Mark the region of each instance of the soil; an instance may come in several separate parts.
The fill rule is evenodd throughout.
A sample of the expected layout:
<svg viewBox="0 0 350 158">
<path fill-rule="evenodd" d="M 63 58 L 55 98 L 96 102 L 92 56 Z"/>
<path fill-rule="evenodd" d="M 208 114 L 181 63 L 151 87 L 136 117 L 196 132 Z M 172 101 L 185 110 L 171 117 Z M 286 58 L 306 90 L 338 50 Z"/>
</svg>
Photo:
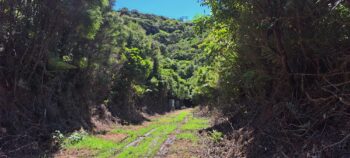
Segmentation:
<svg viewBox="0 0 350 158">
<path fill-rule="evenodd" d="M 70 150 L 65 150 L 61 151 L 55 155 L 53 156 L 56 158 L 86 158 L 93 157 L 95 155 L 95 151 L 84 149 L 68 149 Z"/>
<path fill-rule="evenodd" d="M 135 146 L 137 145 L 143 140 L 155 131 L 155 129 L 150 130 L 149 132 L 142 136 L 138 138 L 134 141 L 127 145 L 126 147 Z"/>
<path fill-rule="evenodd" d="M 192 158 L 201 157 L 201 154 L 200 149 L 201 149 L 200 145 L 194 143 L 190 141 L 184 140 L 176 140 L 172 145 L 170 149 L 168 154 L 164 157 L 167 158 Z"/>
<path fill-rule="evenodd" d="M 107 133 L 109 134 L 101 135 L 96 136 L 103 139 L 114 141 L 112 142 L 119 142 L 127 138 L 128 136 L 125 134 L 121 134 Z"/>
<path fill-rule="evenodd" d="M 176 139 L 176 136 L 174 135 L 170 135 L 166 141 L 164 142 L 159 151 L 156 157 L 154 158 L 160 158 L 165 157 L 168 153 L 171 146 L 172 146 Z"/>
</svg>

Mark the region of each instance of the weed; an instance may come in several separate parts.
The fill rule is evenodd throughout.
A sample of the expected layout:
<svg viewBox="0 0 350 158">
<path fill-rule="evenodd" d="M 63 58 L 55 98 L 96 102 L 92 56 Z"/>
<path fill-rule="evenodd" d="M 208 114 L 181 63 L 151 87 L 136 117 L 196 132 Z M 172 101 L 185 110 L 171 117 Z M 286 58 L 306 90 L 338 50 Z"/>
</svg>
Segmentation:
<svg viewBox="0 0 350 158">
<path fill-rule="evenodd" d="M 58 130 L 56 130 L 52 135 L 52 137 L 55 143 L 59 144 L 61 146 L 63 143 L 65 139 L 65 136 Z"/>
<path fill-rule="evenodd" d="M 81 141 L 86 137 L 88 136 L 88 133 L 83 130 L 75 132 L 74 132 L 66 138 L 64 139 L 63 144 L 65 146 L 73 145 Z"/>
<path fill-rule="evenodd" d="M 222 140 L 223 134 L 224 133 L 214 130 L 211 132 L 210 131 L 210 135 L 209 133 L 211 139 L 215 142 L 217 143 Z"/>
</svg>

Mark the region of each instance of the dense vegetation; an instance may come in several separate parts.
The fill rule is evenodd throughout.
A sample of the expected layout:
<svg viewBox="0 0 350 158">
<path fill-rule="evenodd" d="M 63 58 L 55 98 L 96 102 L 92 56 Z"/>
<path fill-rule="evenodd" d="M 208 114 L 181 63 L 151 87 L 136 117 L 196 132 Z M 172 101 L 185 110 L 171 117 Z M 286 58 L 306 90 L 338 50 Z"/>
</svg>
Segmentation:
<svg viewBox="0 0 350 158">
<path fill-rule="evenodd" d="M 32 154 L 37 155 L 49 146 L 56 146 L 50 141 L 53 131 L 71 132 L 81 128 L 94 130 L 93 117 L 124 123 L 137 123 L 144 119 L 140 112 L 159 113 L 171 110 L 168 99 L 176 99 L 183 105 L 206 105 L 213 109 L 218 109 L 227 119 L 228 129 L 223 122 L 219 129 L 229 135 L 240 129 L 253 134 L 252 139 L 244 143 L 245 156 L 252 157 L 263 156 L 272 157 L 295 156 L 304 157 L 308 154 L 338 157 L 344 152 L 349 151 L 350 125 L 350 86 L 350 49 L 350 5 L 348 1 L 336 0 L 203 0 L 203 4 L 212 7 L 212 16 L 198 16 L 192 21 L 187 22 L 125 9 L 117 11 L 112 10 L 114 0 L 82 0 L 78 1 L 60 0 L 0 0 L 0 155 Z M 232 147 L 228 153 L 235 157 Z M 235 142 L 234 137 L 227 137 L 231 142 Z M 106 111 L 112 114 L 107 116 Z"/>
<path fill-rule="evenodd" d="M 349 81 L 350 59 L 349 40 L 350 32 L 350 5 L 347 1 L 335 0 L 268 0 L 264 1 L 258 0 L 205 0 L 205 4 L 211 5 L 213 16 L 203 21 L 210 24 L 211 34 L 215 35 L 219 43 L 224 43 L 215 54 L 224 58 L 220 73 L 219 89 L 220 95 L 217 104 L 229 116 L 234 126 L 254 133 L 253 141 L 245 142 L 251 144 L 245 149 L 247 157 L 306 157 L 314 155 L 316 157 L 340 157 L 344 153 L 350 151 L 349 140 L 350 127 L 349 123 L 350 87 Z M 239 156 L 231 152 L 232 157 Z"/>
</svg>

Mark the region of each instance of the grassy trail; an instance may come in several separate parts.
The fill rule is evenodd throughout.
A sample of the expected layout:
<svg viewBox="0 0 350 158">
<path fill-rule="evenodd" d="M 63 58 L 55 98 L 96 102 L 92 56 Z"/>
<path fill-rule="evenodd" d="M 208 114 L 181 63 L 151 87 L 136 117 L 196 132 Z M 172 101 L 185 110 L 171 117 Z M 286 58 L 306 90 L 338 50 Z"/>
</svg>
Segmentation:
<svg viewBox="0 0 350 158">
<path fill-rule="evenodd" d="M 104 135 L 90 135 L 84 136 L 84 138 L 77 142 L 72 143 L 68 143 L 64 146 L 66 155 L 78 157 L 116 158 L 142 158 L 146 157 L 150 158 L 155 157 L 169 157 L 169 155 L 176 155 L 176 157 L 194 157 L 197 155 L 186 156 L 186 151 L 181 151 L 182 156 L 178 155 L 176 145 L 182 144 L 181 146 L 186 145 L 187 149 L 196 148 L 196 144 L 200 138 L 196 135 L 198 130 L 208 127 L 208 120 L 194 117 L 192 113 L 194 109 L 186 109 L 167 114 L 153 119 L 149 122 L 142 125 L 134 126 L 125 126 L 108 132 Z M 56 156 L 60 158 L 65 156 Z"/>
</svg>

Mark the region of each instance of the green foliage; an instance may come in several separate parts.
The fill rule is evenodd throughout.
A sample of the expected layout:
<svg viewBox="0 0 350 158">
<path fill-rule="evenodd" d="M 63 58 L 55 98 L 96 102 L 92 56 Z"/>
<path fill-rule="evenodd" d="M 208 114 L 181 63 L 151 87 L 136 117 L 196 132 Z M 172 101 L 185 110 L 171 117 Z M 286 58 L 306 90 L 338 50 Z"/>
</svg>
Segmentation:
<svg viewBox="0 0 350 158">
<path fill-rule="evenodd" d="M 142 81 L 149 77 L 150 73 L 152 69 L 153 65 L 152 61 L 149 59 L 143 58 L 141 52 L 138 48 L 130 48 L 132 49 L 126 48 L 126 52 L 125 53 L 126 59 L 125 64 L 126 62 L 125 68 L 128 74 L 130 77 L 134 77 L 137 81 Z"/>
<path fill-rule="evenodd" d="M 95 36 L 97 32 L 100 28 L 103 21 L 103 19 L 101 9 L 99 6 L 93 6 L 85 12 L 87 12 L 88 19 L 87 20 L 89 25 L 88 26 L 86 36 L 89 39 L 93 39 Z M 103 5 L 105 5 L 104 3 Z"/>
<path fill-rule="evenodd" d="M 209 26 L 213 24 L 213 20 L 211 16 L 207 16 L 200 15 L 196 16 L 195 16 L 192 22 L 195 24 L 194 29 L 197 33 L 202 33 L 207 31 L 207 29 L 211 27 L 212 26 Z"/>
<path fill-rule="evenodd" d="M 76 144 L 80 142 L 84 139 L 87 138 L 88 135 L 89 134 L 84 131 L 77 131 L 79 132 L 74 132 L 71 134 L 66 138 L 65 139 L 63 144 L 65 145 L 63 146 L 70 146 Z"/>
<path fill-rule="evenodd" d="M 336 61 L 336 57 L 328 52 L 341 51 L 339 48 L 343 47 L 344 35 L 348 36 L 349 31 L 343 29 L 345 19 L 349 20 L 349 16 L 344 15 L 350 10 L 341 3 L 333 7 L 332 4 L 320 3 L 313 1 L 277 1 L 273 3 L 257 1 L 236 0 L 232 1 L 204 0 L 205 4 L 209 5 L 212 9 L 215 20 L 213 30 L 208 37 L 208 41 L 204 40 L 202 47 L 210 54 L 216 54 L 224 58 L 221 66 L 220 81 L 224 95 L 229 98 L 243 95 L 253 97 L 256 99 L 264 97 L 274 92 L 280 95 L 283 93 L 287 99 L 291 92 L 300 88 L 293 87 L 297 81 L 300 86 L 302 81 L 289 76 L 294 73 L 306 73 L 320 70 L 320 67 L 309 65 L 309 62 L 314 61 L 316 57 L 320 61 L 329 60 Z M 203 27 L 205 22 L 210 20 L 199 18 L 195 21 Z M 313 16 L 312 10 L 321 13 Z M 324 69 L 324 73 L 332 71 L 329 69 Z M 226 10 L 220 6 L 227 6 Z M 272 87 L 279 87 L 273 90 Z"/>
<path fill-rule="evenodd" d="M 146 86 L 142 85 L 133 85 L 133 88 L 135 92 L 138 96 L 140 96 L 144 95 L 147 91 L 147 90 Z"/>
<path fill-rule="evenodd" d="M 83 69 L 83 68 L 87 68 L 88 66 L 88 59 L 85 57 L 84 57 L 80 59 L 79 63 L 79 67 Z"/>
<path fill-rule="evenodd" d="M 209 98 L 213 97 L 213 90 L 217 88 L 218 78 L 219 80 L 219 76 L 218 72 L 212 67 L 205 66 L 198 68 L 194 73 L 193 78 L 192 76 L 191 81 L 193 89 L 192 94 L 194 99 L 197 97 L 201 96 L 205 96 Z"/>
<path fill-rule="evenodd" d="M 210 137 L 210 140 L 211 138 L 214 142 L 218 143 L 219 142 L 223 139 L 223 133 L 219 132 L 215 130 L 213 130 L 213 131 L 209 133 Z"/>
<path fill-rule="evenodd" d="M 108 7 L 110 5 L 110 1 L 108 0 L 100 0 L 101 6 L 104 7 Z"/>
</svg>

